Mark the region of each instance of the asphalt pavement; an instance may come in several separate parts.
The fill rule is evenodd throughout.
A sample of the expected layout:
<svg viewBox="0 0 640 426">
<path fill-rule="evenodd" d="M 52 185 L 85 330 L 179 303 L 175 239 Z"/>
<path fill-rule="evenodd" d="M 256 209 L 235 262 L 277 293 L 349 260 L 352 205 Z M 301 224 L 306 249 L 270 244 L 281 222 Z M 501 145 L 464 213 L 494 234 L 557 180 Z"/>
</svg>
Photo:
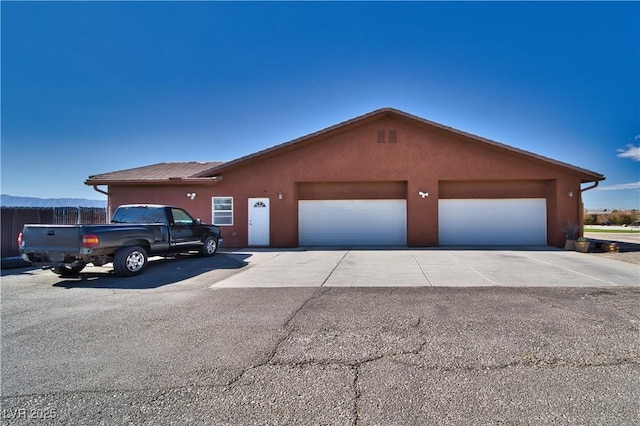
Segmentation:
<svg viewBox="0 0 640 426">
<path fill-rule="evenodd" d="M 610 268 L 617 275 L 606 283 L 596 280 L 595 270 L 571 272 L 565 252 L 551 250 L 522 254 L 493 249 L 494 260 L 484 260 L 472 250 L 454 252 L 449 268 L 452 276 L 466 276 L 456 269 L 471 267 L 497 284 L 466 287 L 427 285 L 402 286 L 402 279 L 387 286 L 359 284 L 377 279 L 370 269 L 384 260 L 367 251 L 327 251 L 324 261 L 302 250 L 285 252 L 262 251 L 221 253 L 214 257 L 155 261 L 142 276 L 118 279 L 105 268 L 90 268 L 77 279 L 62 279 L 47 271 L 20 268 L 1 272 L 1 424 L 9 424 L 419 424 L 638 424 L 640 409 L 640 287 L 624 284 L 626 264 L 606 259 L 595 269 Z M 326 281 L 318 285 L 314 274 L 300 272 L 297 286 L 229 286 L 246 273 L 270 282 L 274 274 L 286 278 L 296 254 L 309 272 L 322 266 Z M 520 286 L 509 286 L 505 277 L 526 273 L 525 266 L 537 265 L 529 274 L 539 274 L 541 288 L 524 278 Z M 549 285 L 552 270 L 561 277 L 578 272 L 586 286 Z M 435 283 L 426 253 L 407 252 Z M 335 285 L 344 275 L 354 271 L 353 286 Z M 400 266 L 393 273 L 411 269 L 406 258 Z"/>
</svg>

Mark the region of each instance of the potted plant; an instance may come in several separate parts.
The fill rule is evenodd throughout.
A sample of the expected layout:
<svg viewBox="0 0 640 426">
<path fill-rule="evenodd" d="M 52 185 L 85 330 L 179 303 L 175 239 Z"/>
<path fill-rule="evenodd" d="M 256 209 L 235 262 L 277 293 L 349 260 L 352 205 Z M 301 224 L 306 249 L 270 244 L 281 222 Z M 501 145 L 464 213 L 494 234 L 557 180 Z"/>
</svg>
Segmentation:
<svg viewBox="0 0 640 426">
<path fill-rule="evenodd" d="M 578 238 L 575 242 L 575 250 L 579 252 L 586 253 L 588 252 L 590 244 L 590 242 L 584 238 L 580 237 L 582 238 Z"/>
<path fill-rule="evenodd" d="M 575 250 L 575 239 L 577 234 L 580 229 L 580 225 L 575 222 L 568 222 L 561 226 L 566 235 L 565 250 Z"/>
</svg>

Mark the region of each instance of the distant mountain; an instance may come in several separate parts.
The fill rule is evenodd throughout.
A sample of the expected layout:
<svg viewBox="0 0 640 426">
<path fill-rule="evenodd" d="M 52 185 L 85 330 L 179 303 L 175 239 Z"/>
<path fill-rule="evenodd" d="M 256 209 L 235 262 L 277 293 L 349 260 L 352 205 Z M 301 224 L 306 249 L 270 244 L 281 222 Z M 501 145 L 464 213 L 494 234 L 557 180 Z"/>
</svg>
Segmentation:
<svg viewBox="0 0 640 426">
<path fill-rule="evenodd" d="M 0 197 L 0 205 L 4 207 L 93 207 L 106 208 L 107 204 L 107 200 L 97 200 L 68 198 L 58 198 L 46 199 L 31 197 L 24 197 L 1 194 Z"/>
</svg>

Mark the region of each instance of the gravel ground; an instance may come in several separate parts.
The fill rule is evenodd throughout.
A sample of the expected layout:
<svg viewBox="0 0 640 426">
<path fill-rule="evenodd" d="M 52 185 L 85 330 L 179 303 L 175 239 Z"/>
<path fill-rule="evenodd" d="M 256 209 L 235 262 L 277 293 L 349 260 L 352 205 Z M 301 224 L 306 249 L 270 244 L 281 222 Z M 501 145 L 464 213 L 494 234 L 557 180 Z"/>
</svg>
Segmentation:
<svg viewBox="0 0 640 426">
<path fill-rule="evenodd" d="M 592 243 L 588 254 L 604 257 L 611 259 L 640 265 L 640 245 L 633 243 L 617 241 L 620 251 L 618 252 L 614 252 L 604 251 L 599 248 L 598 243 L 605 241 L 591 238 L 588 238 Z"/>
<path fill-rule="evenodd" d="M 605 257 L 611 259 L 640 265 L 640 251 L 632 252 L 599 252 L 595 251 L 589 253 L 597 256 Z"/>
</svg>

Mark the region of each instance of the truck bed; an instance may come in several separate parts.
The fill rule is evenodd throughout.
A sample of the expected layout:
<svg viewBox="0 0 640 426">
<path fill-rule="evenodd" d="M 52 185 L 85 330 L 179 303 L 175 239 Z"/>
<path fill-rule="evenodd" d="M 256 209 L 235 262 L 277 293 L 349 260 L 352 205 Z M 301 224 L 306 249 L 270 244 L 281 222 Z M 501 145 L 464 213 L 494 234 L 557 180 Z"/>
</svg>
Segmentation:
<svg viewBox="0 0 640 426">
<path fill-rule="evenodd" d="M 28 224 L 23 229 L 23 240 L 27 242 L 24 251 L 29 254 L 29 259 L 47 262 L 55 262 L 62 261 L 65 257 L 75 255 L 86 255 L 92 253 L 92 249 L 82 247 L 82 235 L 97 233 L 102 236 L 101 245 L 97 250 L 103 250 L 121 245 L 126 240 L 134 240 L 138 238 L 148 239 L 150 234 L 154 235 L 157 242 L 165 241 L 168 249 L 168 237 L 165 224 L 114 224 L 92 225 L 34 225 Z M 164 245 L 159 244 L 158 249 Z"/>
</svg>

